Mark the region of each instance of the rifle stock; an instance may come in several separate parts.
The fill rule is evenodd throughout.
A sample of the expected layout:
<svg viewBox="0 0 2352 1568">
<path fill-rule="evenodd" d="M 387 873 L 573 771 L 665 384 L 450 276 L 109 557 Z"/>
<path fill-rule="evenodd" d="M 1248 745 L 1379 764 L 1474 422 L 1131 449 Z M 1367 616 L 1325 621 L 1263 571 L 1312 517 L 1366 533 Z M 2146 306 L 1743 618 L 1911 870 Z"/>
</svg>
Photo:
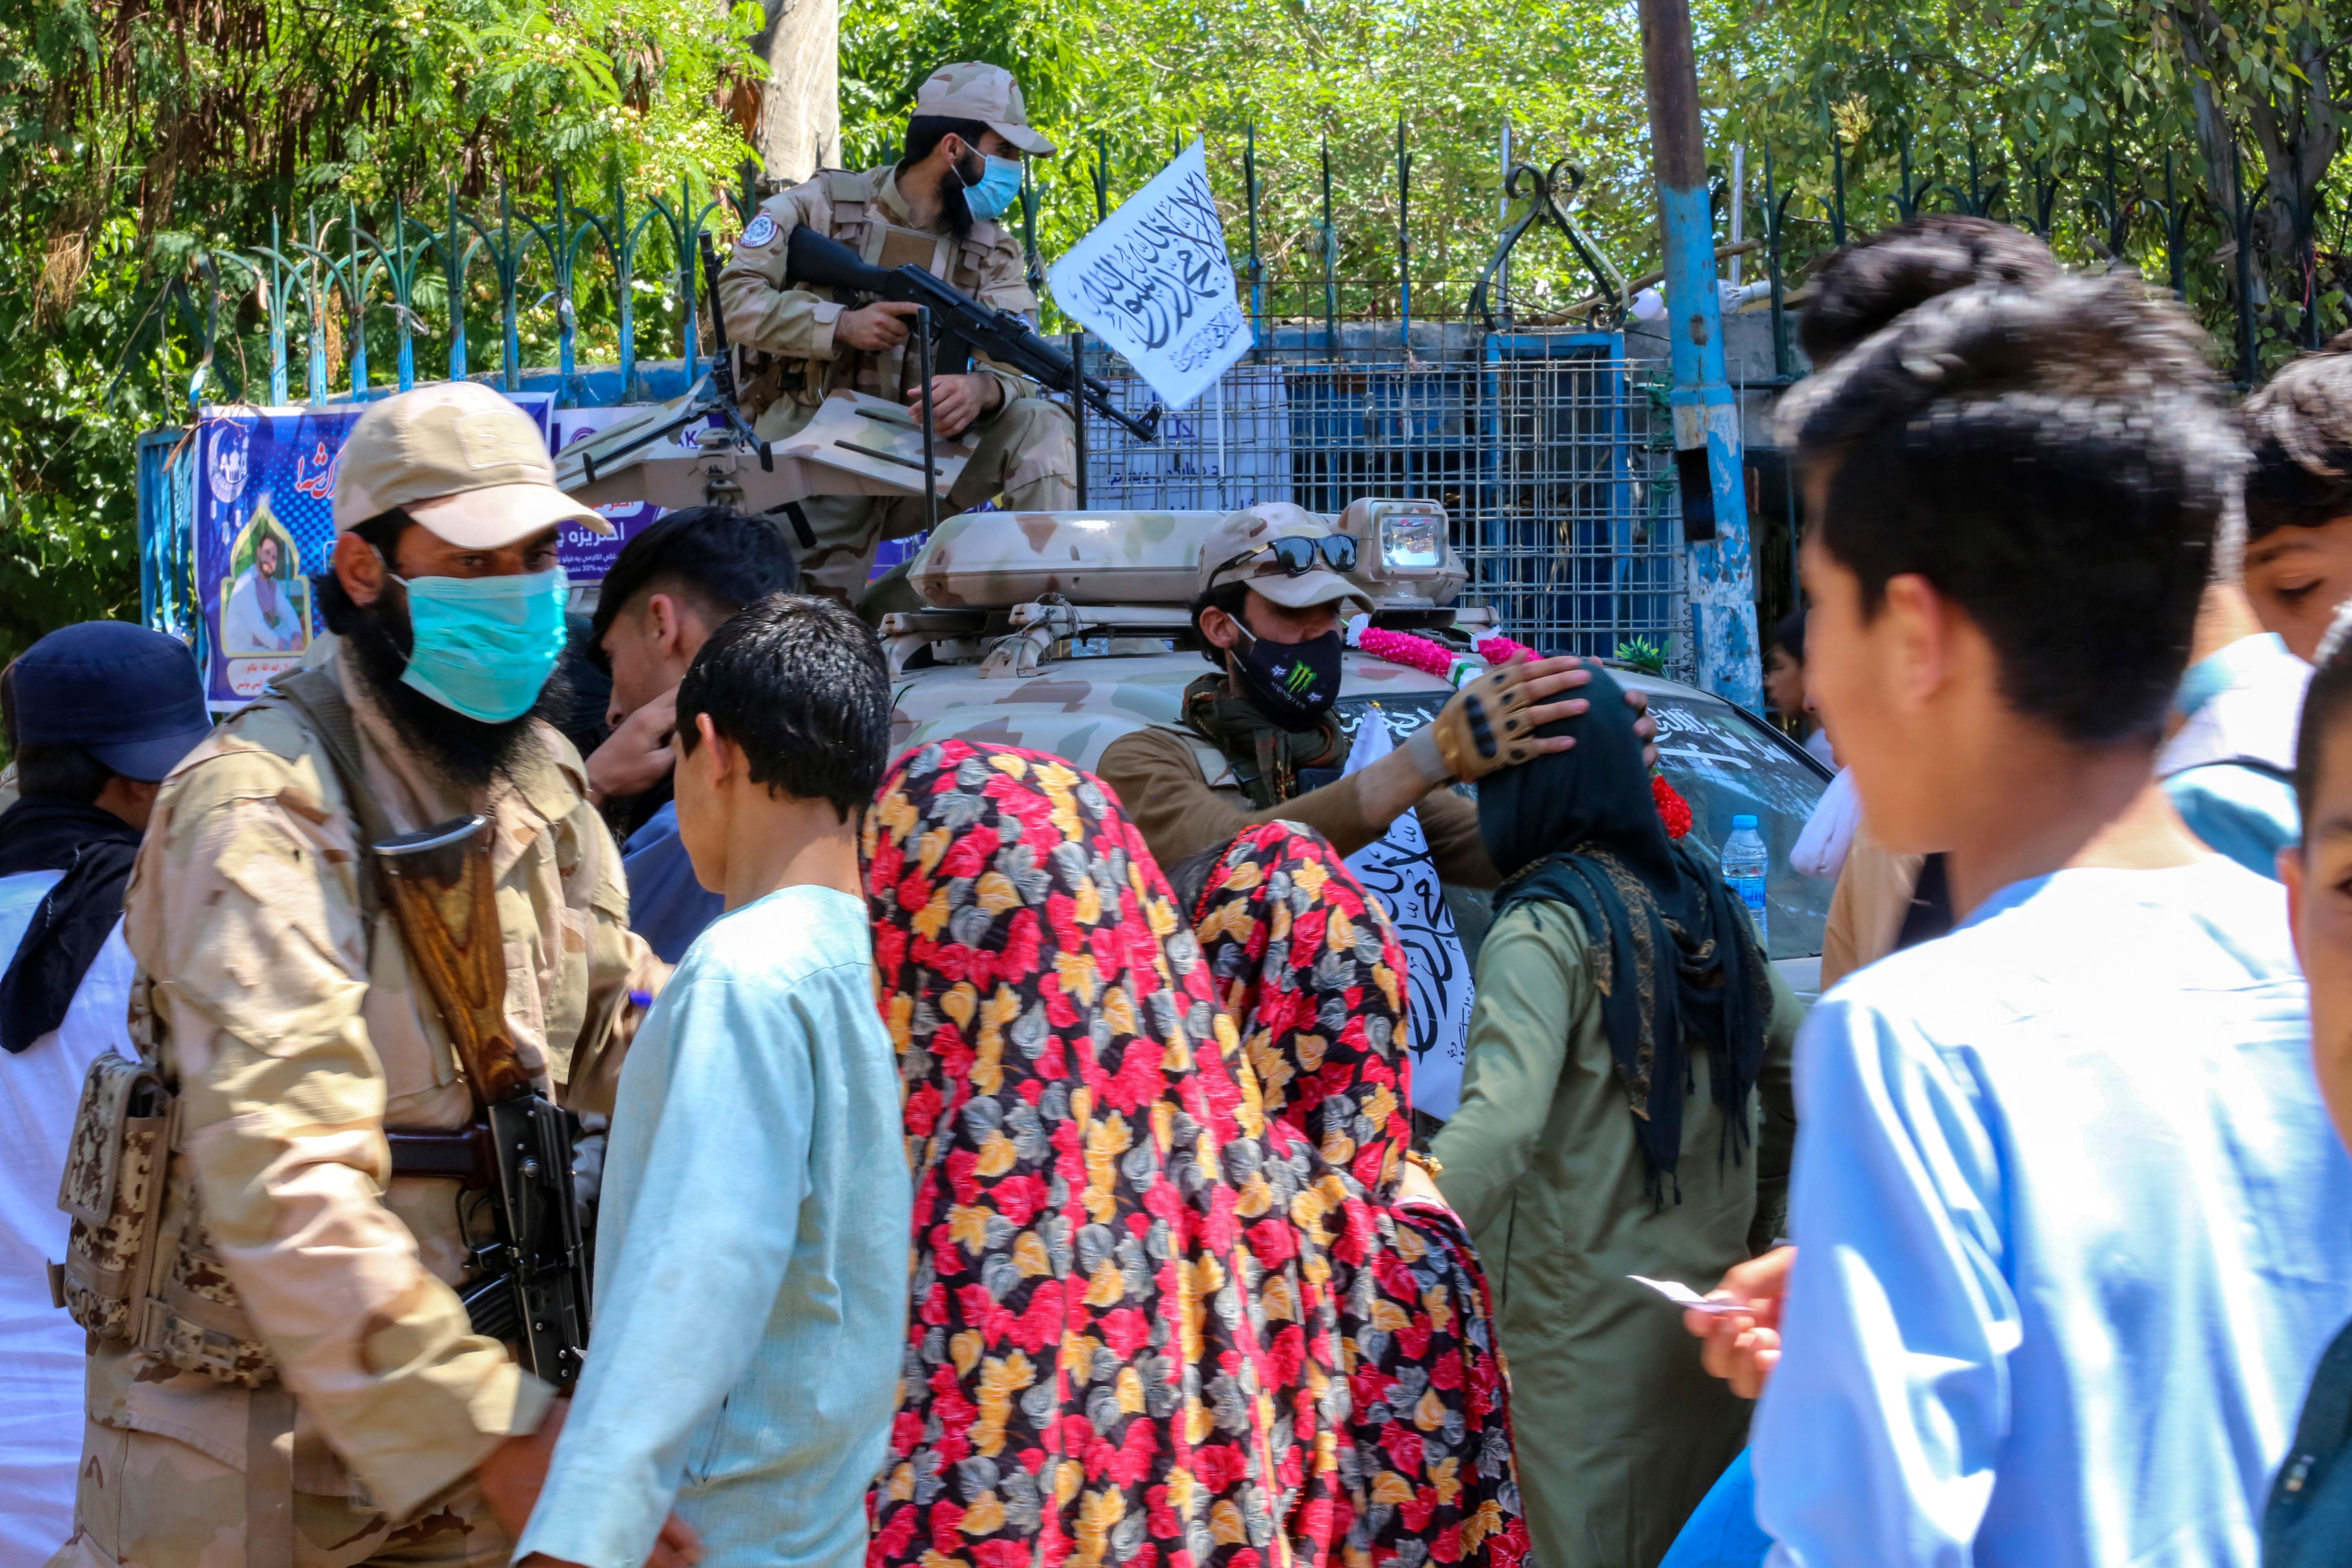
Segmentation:
<svg viewBox="0 0 2352 1568">
<path fill-rule="evenodd" d="M 787 243 L 786 273 L 789 281 L 833 289 L 836 295 L 858 295 L 927 307 L 935 331 L 947 343 L 936 367 L 942 374 L 961 373 L 975 352 L 1019 372 L 1047 388 L 1071 395 L 1146 442 L 1156 440 L 1161 408 L 1156 402 L 1139 420 L 1114 405 L 1107 385 L 1084 373 L 1071 356 L 1040 335 L 1023 316 L 977 301 L 913 263 L 891 270 L 868 264 L 848 247 L 804 225 L 793 228 Z"/>
<path fill-rule="evenodd" d="M 372 846 L 407 949 L 437 1007 L 478 1104 L 494 1102 L 531 1089 L 531 1079 L 508 1037 L 504 1013 L 506 978 L 503 933 L 498 917 L 487 820 L 478 816 Z"/>
</svg>

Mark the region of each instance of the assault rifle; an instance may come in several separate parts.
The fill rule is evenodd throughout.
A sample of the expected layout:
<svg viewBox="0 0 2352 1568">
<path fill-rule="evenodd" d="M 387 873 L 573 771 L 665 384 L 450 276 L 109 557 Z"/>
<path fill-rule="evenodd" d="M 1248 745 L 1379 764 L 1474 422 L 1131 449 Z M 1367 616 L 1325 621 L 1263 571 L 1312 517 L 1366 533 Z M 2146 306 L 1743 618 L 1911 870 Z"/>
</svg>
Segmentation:
<svg viewBox="0 0 2352 1568">
<path fill-rule="evenodd" d="M 790 282 L 831 289 L 837 296 L 858 295 L 927 307 L 942 346 L 936 367 L 939 374 L 963 374 L 976 351 L 1052 390 L 1074 396 L 1145 442 L 1156 441 L 1162 407 L 1155 402 L 1139 419 L 1114 405 L 1106 384 L 1084 374 L 1072 357 L 1039 334 L 1022 315 L 980 303 L 913 263 L 890 270 L 866 263 L 855 251 L 803 224 L 792 230 L 787 246 L 786 274 Z"/>
<path fill-rule="evenodd" d="M 490 862 L 491 834 L 485 817 L 473 816 L 370 846 L 409 954 L 437 1006 L 478 1105 L 477 1123 L 457 1132 L 393 1132 L 396 1173 L 451 1175 L 486 1191 L 494 1207 L 495 1239 L 473 1249 L 468 1278 L 458 1287 L 475 1332 L 519 1344 L 523 1366 L 559 1389 L 572 1384 L 582 1367 L 589 1326 L 590 1282 L 586 1254 L 572 1187 L 573 1126 L 566 1112 L 539 1092 L 508 1034 L 505 1019 L 505 953 Z"/>
</svg>

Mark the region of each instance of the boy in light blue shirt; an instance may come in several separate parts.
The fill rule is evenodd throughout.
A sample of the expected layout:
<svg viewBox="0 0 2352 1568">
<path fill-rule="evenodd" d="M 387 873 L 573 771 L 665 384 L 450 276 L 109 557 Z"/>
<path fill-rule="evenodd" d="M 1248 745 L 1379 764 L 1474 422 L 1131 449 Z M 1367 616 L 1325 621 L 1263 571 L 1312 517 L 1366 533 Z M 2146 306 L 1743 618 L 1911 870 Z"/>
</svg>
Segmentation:
<svg viewBox="0 0 2352 1568">
<path fill-rule="evenodd" d="M 1797 1047 L 1800 1130 L 1790 1212 L 1797 1247 L 1736 1270 L 1726 1292 L 1754 1308 L 1708 1357 L 1747 1392 L 1769 1374 L 1752 1435 L 1757 1515 L 1781 1568 L 1899 1568 L 1908 1564 L 2252 1568 L 2258 1515 L 2313 1363 L 2352 1305 L 2352 1164 L 2334 1144 L 2306 1055 L 2305 1002 L 2276 885 L 2209 851 L 2189 831 L 2151 771 L 2168 701 L 2180 681 L 2217 527 L 2231 510 L 2243 450 L 2194 326 L 2129 276 L 1960 289 L 1915 310 L 1790 396 L 1788 415 L 1808 484 L 1809 674 L 1880 839 L 1897 852 L 1945 854 L 1957 928 L 1851 976 L 1818 1005 Z"/>
<path fill-rule="evenodd" d="M 589 1357 L 516 1561 L 614 1568 L 699 1561 L 708 1568 L 859 1568 L 866 1549 L 866 1494 L 885 1456 L 907 1320 L 911 1194 L 904 1166 L 898 1072 L 878 1014 L 856 834 L 885 763 L 890 706 L 885 661 L 872 631 L 832 601 L 776 595 L 746 608 L 709 636 L 677 689 L 676 790 L 679 833 L 701 883 L 725 899 L 725 913 L 697 937 L 634 1040 L 620 1083 L 604 1183 Z"/>
</svg>

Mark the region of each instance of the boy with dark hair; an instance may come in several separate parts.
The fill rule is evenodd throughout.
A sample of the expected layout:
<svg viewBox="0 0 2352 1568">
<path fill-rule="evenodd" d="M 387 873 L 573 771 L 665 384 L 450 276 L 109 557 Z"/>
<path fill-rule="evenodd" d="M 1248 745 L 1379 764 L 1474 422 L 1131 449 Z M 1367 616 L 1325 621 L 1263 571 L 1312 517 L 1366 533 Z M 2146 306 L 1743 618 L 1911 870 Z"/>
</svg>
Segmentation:
<svg viewBox="0 0 2352 1568">
<path fill-rule="evenodd" d="M 625 799 L 630 819 L 623 853 L 630 888 L 632 925 L 665 962 L 676 964 L 698 932 L 720 912 L 719 897 L 699 886 L 678 837 L 671 794 L 677 689 L 697 653 L 712 633 L 746 604 L 798 587 L 797 571 L 782 538 L 764 521 L 722 506 L 704 506 L 669 513 L 628 540 L 604 581 L 587 641 L 592 658 L 611 675 L 610 736 L 586 761 L 591 798 L 601 805 Z"/>
<path fill-rule="evenodd" d="M 1958 929 L 1850 977 L 1813 1011 L 1797 1051 L 1801 1119 L 1790 1224 L 1801 1242 L 1784 1298 L 1751 1301 L 1780 1352 L 1753 1437 L 1759 1521 L 1776 1539 L 1774 1563 L 1820 1567 L 1940 1563 L 2252 1564 L 2256 1513 L 2306 1368 L 2352 1303 L 2351 1161 L 2314 1162 L 2326 1118 L 2305 1066 L 2304 995 L 2273 888 L 2192 837 L 2150 772 L 2243 453 L 2195 327 L 2131 276 L 1962 289 L 1921 306 L 1792 395 L 1787 408 L 1815 523 L 1803 549 L 1811 679 L 1878 834 L 1896 852 L 1944 852 Z"/>
<path fill-rule="evenodd" d="M 2253 461 L 2247 489 L 2246 584 L 2257 613 L 2297 657 L 2311 661 L 2337 604 L 2352 596 L 2352 331 L 2336 336 L 2323 350 L 2290 363 L 2245 403 L 2244 416 Z"/>
<path fill-rule="evenodd" d="M 1825 367 L 1917 305 L 1955 289 L 1988 282 L 2031 289 L 2060 276 L 2057 261 L 2045 242 L 2012 226 L 1980 217 L 1931 212 L 1843 247 L 1816 270 L 1812 298 L 1800 321 L 1799 343 L 1818 369 Z"/>
<path fill-rule="evenodd" d="M 899 1083 L 891 1042 L 876 1012 L 869 918 L 862 889 L 857 836 L 885 763 L 890 708 L 887 667 L 874 633 L 835 602 L 776 595 L 738 614 L 705 641 L 678 691 L 680 833 L 704 886 L 724 896 L 727 912 L 697 938 L 640 1028 L 623 1074 L 605 1172 L 596 1250 L 595 1341 L 518 1555 L 530 1563 L 635 1566 L 655 1548 L 672 1502 L 711 1563 L 790 1563 L 806 1568 L 858 1568 L 866 1557 L 866 1491 L 884 1458 L 903 1344 L 911 1189 L 900 1160 Z"/>
<path fill-rule="evenodd" d="M 1954 290 L 1983 283 L 2030 289 L 2060 277 L 2060 268 L 2046 243 L 2011 226 L 1979 217 L 1930 213 L 1845 245 L 1816 268 L 1813 298 L 1800 325 L 1800 342 L 1818 369 L 1824 369 L 1911 310 Z M 1823 935 L 1822 988 L 1893 951 L 1941 934 L 1951 923 L 1939 857 L 1892 854 L 1873 836 L 1866 823 L 1859 825 L 1839 870 Z"/>
</svg>

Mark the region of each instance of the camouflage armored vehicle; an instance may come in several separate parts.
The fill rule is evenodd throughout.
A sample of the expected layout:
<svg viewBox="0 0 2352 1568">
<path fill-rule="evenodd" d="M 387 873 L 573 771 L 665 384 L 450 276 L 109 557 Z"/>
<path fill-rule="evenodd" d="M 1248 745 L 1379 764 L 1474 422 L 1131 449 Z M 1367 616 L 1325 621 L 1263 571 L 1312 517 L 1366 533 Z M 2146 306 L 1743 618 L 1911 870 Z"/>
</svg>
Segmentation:
<svg viewBox="0 0 2352 1568">
<path fill-rule="evenodd" d="M 1187 736 L 1212 785 L 1234 784 L 1222 754 L 1179 724 L 1182 690 L 1206 669 L 1190 614 L 1201 541 L 1222 514 L 1207 511 L 967 512 L 944 520 L 908 564 L 906 582 L 920 605 L 883 616 L 879 623 L 895 679 L 894 747 L 951 737 L 1029 747 L 1093 770 L 1111 741 L 1149 725 Z M 1790 871 L 1786 857 L 1829 779 L 1817 763 L 1763 720 L 1716 697 L 1671 680 L 1619 668 L 1621 682 L 1648 693 L 1664 772 L 1692 805 L 1696 833 L 1711 854 L 1729 833 L 1734 814 L 1753 814 L 1773 853 L 1769 930 L 1771 953 L 1801 996 L 1814 994 L 1831 883 Z M 1439 504 L 1423 500 L 1358 500 L 1336 521 L 1360 542 L 1356 581 L 1374 605 L 1372 625 L 1423 635 L 1468 655 L 1475 639 L 1502 630 L 1489 609 L 1462 602 L 1467 576 Z M 1453 690 L 1442 679 L 1349 647 L 1338 709 L 1349 735 L 1375 718 L 1400 742 L 1433 718 Z M 1476 895 L 1448 889 L 1466 940 L 1483 931 Z"/>
</svg>

